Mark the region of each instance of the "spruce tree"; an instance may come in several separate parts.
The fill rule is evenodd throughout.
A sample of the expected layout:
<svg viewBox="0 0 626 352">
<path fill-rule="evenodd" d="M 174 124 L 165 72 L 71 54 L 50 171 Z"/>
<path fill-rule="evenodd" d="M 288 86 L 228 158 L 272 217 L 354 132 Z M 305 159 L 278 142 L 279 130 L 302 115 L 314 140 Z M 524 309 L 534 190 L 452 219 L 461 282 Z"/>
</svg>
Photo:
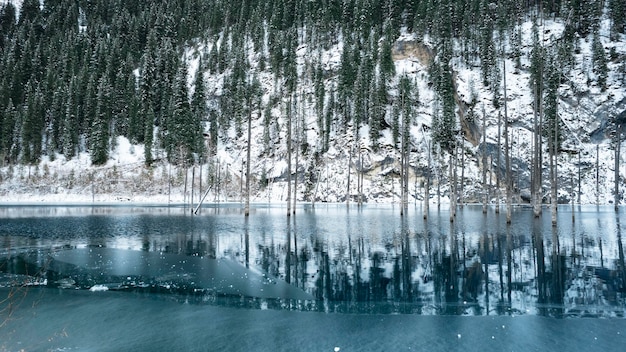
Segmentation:
<svg viewBox="0 0 626 352">
<path fill-rule="evenodd" d="M 66 109 L 63 122 L 61 138 L 62 148 L 62 152 L 67 160 L 72 159 L 76 154 L 78 139 L 78 134 L 76 116 L 76 108 L 74 95 L 73 93 L 76 79 L 74 77 L 70 84 L 70 92 L 67 96 Z"/>
<path fill-rule="evenodd" d="M 553 56 L 550 60 L 550 65 L 547 65 L 546 72 L 545 90 L 543 99 L 544 103 L 544 125 L 542 129 L 544 136 L 547 140 L 549 150 L 556 151 L 560 149 L 560 145 L 563 139 L 563 134 L 561 130 L 561 125 L 558 113 L 558 90 L 560 83 L 561 74 L 556 66 L 556 62 Z"/>
<path fill-rule="evenodd" d="M 154 122 L 155 118 L 153 108 L 149 106 L 144 118 L 143 121 L 145 125 L 142 130 L 144 133 L 143 142 L 144 140 L 144 161 L 146 166 L 151 166 L 154 160 L 152 151 L 153 147 L 154 133 Z"/>
<path fill-rule="evenodd" d="M 597 81 L 598 86 L 600 87 L 601 91 L 605 91 L 607 87 L 608 69 L 608 61 L 605 50 L 599 36 L 597 30 L 594 34 L 592 42 L 592 56 L 593 70 L 596 75 Z"/>
<path fill-rule="evenodd" d="M 43 95 L 38 84 L 29 81 L 27 90 L 28 94 L 23 116 L 21 141 L 22 145 L 22 161 L 29 164 L 33 164 L 38 162 L 42 151 L 42 137 L 44 130 L 44 114 L 45 108 L 43 102 Z"/>
<path fill-rule="evenodd" d="M 612 24 L 611 31 L 612 39 L 617 39 L 617 33 L 626 33 L 626 3 L 622 0 L 609 0 L 609 14 L 612 21 L 611 26 Z"/>
<path fill-rule="evenodd" d="M 376 152 L 379 148 L 379 142 L 380 134 L 383 128 L 387 102 L 387 85 L 383 75 L 379 75 L 375 84 L 371 86 L 369 99 L 371 104 L 369 119 L 369 124 L 370 140 L 372 144 L 372 147 Z"/>
<path fill-rule="evenodd" d="M 97 165 L 101 165 L 107 162 L 109 153 L 110 125 L 112 117 L 111 114 L 112 101 L 111 103 L 112 93 L 112 88 L 106 76 L 103 76 L 99 81 L 98 87 L 96 111 L 90 133 L 90 137 L 89 141 L 91 158 L 92 164 Z"/>
<path fill-rule="evenodd" d="M 2 113 L 2 117 L 0 120 L 0 164 L 4 164 L 4 162 L 13 162 L 17 161 L 11 158 L 12 153 L 11 152 L 15 144 L 15 138 L 14 134 L 16 123 L 18 116 L 18 112 L 10 100 L 7 106 Z"/>
<path fill-rule="evenodd" d="M 40 4 L 40 0 L 24 0 L 21 5 L 19 18 L 19 22 L 18 22 L 20 26 L 26 23 L 32 23 L 39 19 L 41 12 Z"/>
<path fill-rule="evenodd" d="M 191 99 L 191 127 L 194 131 L 194 138 L 192 151 L 199 153 L 200 158 L 204 155 L 204 148 L 203 137 L 202 122 L 206 120 L 208 111 L 206 103 L 207 96 L 206 95 L 206 85 L 204 79 L 204 66 L 201 58 L 194 78 L 194 90 Z"/>
</svg>

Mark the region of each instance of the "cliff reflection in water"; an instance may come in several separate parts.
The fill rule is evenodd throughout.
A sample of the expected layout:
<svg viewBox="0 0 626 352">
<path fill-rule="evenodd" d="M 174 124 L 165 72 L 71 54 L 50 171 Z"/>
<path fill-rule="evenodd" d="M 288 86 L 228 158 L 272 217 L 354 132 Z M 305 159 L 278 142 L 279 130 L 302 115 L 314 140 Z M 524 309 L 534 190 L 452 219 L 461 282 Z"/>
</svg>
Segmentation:
<svg viewBox="0 0 626 352">
<path fill-rule="evenodd" d="M 582 316 L 623 317 L 626 306 L 625 295 L 626 272 L 619 214 L 595 209 L 577 212 L 575 223 L 566 209 L 560 213 L 559 227 L 552 227 L 548 218 L 534 218 L 529 210 L 517 210 L 512 225 L 506 226 L 503 216 L 492 213 L 486 215 L 467 206 L 453 223 L 449 223 L 447 213 L 435 214 L 426 222 L 419 216 L 399 216 L 371 209 L 335 210 L 341 214 L 329 216 L 326 210 L 308 210 L 286 219 L 258 214 L 227 231 L 216 231 L 216 227 L 196 228 L 195 235 L 181 234 L 174 239 L 160 242 L 163 238 L 152 238 L 152 245 L 146 243 L 144 249 L 158 250 L 217 258 L 228 257 L 282 279 L 312 294 L 317 300 L 316 309 L 331 312 L 376 313 L 459 314 L 476 315 L 499 314 L 534 314 L 556 316 Z M 203 216 L 229 218 L 230 212 L 216 211 Z"/>
</svg>

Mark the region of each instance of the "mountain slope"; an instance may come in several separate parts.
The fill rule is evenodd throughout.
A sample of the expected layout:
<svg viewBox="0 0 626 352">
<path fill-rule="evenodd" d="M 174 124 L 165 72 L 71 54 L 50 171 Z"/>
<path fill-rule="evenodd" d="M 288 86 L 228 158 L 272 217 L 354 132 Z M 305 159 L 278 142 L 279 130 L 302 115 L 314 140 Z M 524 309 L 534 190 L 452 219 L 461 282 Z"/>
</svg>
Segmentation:
<svg viewBox="0 0 626 352">
<path fill-rule="evenodd" d="M 492 9 L 485 1 L 480 19 L 449 17 L 452 34 L 424 19 L 407 20 L 421 11 L 402 2 L 399 13 L 384 11 L 387 1 L 370 8 L 361 2 L 344 2 L 339 14 L 310 11 L 311 15 L 293 18 L 280 10 L 282 21 L 276 21 L 277 12 L 243 2 L 242 11 L 249 11 L 249 16 L 212 26 L 199 36 L 179 37 L 181 51 L 174 55 L 165 48 L 176 47 L 175 40 L 148 35 L 142 52 L 122 45 L 117 50 L 130 50 L 122 65 L 133 73 L 119 76 L 112 71 L 109 82 L 93 83 L 93 96 L 78 99 L 109 99 L 111 105 L 97 102 L 79 121 L 75 143 L 68 151 L 59 123 L 44 121 L 42 143 L 26 142 L 25 123 L 16 133 L 5 133 L 17 149 L 7 147 L 0 174 L 0 191 L 6 200 L 123 200 L 190 201 L 193 183 L 195 201 L 210 186 L 208 200 L 241 200 L 245 189 L 245 170 L 247 143 L 246 121 L 251 119 L 251 188 L 253 201 L 285 201 L 288 175 L 297 182 L 297 201 L 340 201 L 392 202 L 400 200 L 401 149 L 409 149 L 408 186 L 411 202 L 424 200 L 425 175 L 431 175 L 430 199 L 447 203 L 454 184 L 459 200 L 480 201 L 484 192 L 482 169 L 487 171 L 491 200 L 502 194 L 504 168 L 503 125 L 504 111 L 503 70 L 506 66 L 507 110 L 509 118 L 515 201 L 526 201 L 530 186 L 535 92 L 532 81 L 547 79 L 551 67 L 558 72 L 555 109 L 561 129 L 558 160 L 559 200 L 606 203 L 613 199 L 614 177 L 614 124 L 626 110 L 624 87 L 625 35 L 614 31 L 615 17 L 609 5 L 600 14 L 595 36 L 584 29 L 584 18 L 572 9 L 505 8 L 515 13 L 517 20 L 500 27 L 484 23 L 502 23 L 504 14 L 486 16 Z M 169 111 L 177 102 L 165 97 L 175 96 L 174 76 L 183 71 L 175 67 L 185 67 L 190 98 L 203 82 L 202 130 L 204 141 L 201 149 L 197 136 L 188 138 L 181 132 L 195 113 L 192 107 Z M 98 111 L 110 111 L 105 137 L 106 163 L 94 162 L 95 134 L 90 129 L 98 123 Z M 137 80 L 128 104 L 116 106 L 115 102 L 125 101 L 123 95 L 99 98 L 103 87 L 129 81 L 128 76 Z M 77 38 L 91 35 L 97 21 L 80 5 Z M 29 121 L 29 95 L 26 91 L 21 112 L 9 114 L 9 103 L 3 103 L 4 116 L 20 116 L 15 124 Z M 543 196 L 550 197 L 547 151 L 549 139 L 543 138 Z M 559 51 L 573 27 L 580 35 L 565 56 Z M 601 42 L 607 71 L 598 68 L 595 42 Z M 544 72 L 536 74 L 535 48 L 541 48 Z M 456 179 L 449 166 L 454 145 L 458 146 Z M 371 19 L 372 28 L 347 16 L 364 11 L 360 19 Z M 471 2 L 455 1 L 455 14 L 471 12 L 460 6 Z M 285 8 L 301 9 L 302 2 L 285 2 Z M 291 133 L 292 149 L 287 148 L 289 118 L 293 127 Z M 40 98 L 54 106 L 54 95 Z M 538 99 L 549 109 L 547 94 Z M 73 90 L 71 78 L 63 91 Z M 486 143 L 481 139 L 485 120 Z M 55 117 L 54 108 L 43 115 Z M 291 172 L 286 171 L 291 151 Z M 273 7 L 272 1 L 258 2 Z M 186 116 L 178 123 L 175 116 Z M 195 79 L 200 71 L 202 83 Z M 623 175 L 618 182 L 623 190 Z"/>
</svg>

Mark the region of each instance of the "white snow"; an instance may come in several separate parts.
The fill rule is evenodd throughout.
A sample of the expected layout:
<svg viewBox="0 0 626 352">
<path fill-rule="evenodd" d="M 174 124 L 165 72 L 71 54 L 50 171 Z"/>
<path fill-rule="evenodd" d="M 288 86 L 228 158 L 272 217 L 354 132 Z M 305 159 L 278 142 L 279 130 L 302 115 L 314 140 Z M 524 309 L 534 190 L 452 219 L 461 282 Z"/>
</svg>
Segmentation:
<svg viewBox="0 0 626 352">
<path fill-rule="evenodd" d="M 100 285 L 95 285 L 90 288 L 89 291 L 94 292 L 101 292 L 108 291 L 109 289 L 107 286 L 98 284 Z"/>
<path fill-rule="evenodd" d="M 211 177 L 216 182 L 219 168 L 219 188 L 215 183 L 209 194 L 208 201 L 223 200 L 240 201 L 243 197 L 245 180 L 246 132 L 238 137 L 232 128 L 218 140 L 217 154 L 209 163 L 186 169 L 159 161 L 151 169 L 144 166 L 143 145 L 132 145 L 125 137 L 116 138 L 106 166 L 92 166 L 87 152 L 69 160 L 58 154 L 52 159 L 44 156 L 38 165 L 0 166 L 0 196 L 3 202 L 190 202 L 192 185 L 196 200 L 207 188 Z M 562 178 L 578 182 L 578 157 L 575 153 L 581 153 L 581 200 L 582 204 L 607 203 L 613 200 L 614 174 L 614 153 L 608 136 L 592 140 L 588 136 L 600 126 L 602 115 L 613 116 L 620 112 L 610 109 L 626 97 L 618 70 L 620 62 L 609 62 L 608 89 L 603 93 L 595 85 L 595 75 L 591 69 L 591 38 L 579 40 L 580 53 L 576 54 L 576 65 L 568 77 L 583 93 L 582 98 L 576 100 L 569 84 L 563 84 L 559 90 L 559 114 L 566 127 L 564 147 L 572 152 L 559 154 L 559 172 Z M 344 132 L 334 127 L 330 134 L 330 149 L 314 163 L 312 157 L 300 155 L 296 166 L 297 141 L 308 142 L 310 152 L 320 147 L 312 81 L 304 74 L 311 57 L 319 59 L 326 72 L 327 103 L 336 82 L 343 44 L 341 38 L 329 50 L 313 49 L 303 43 L 297 49 L 297 61 L 300 74 L 293 125 L 292 173 L 298 171 L 297 201 L 301 202 L 315 197 L 319 202 L 344 202 L 349 187 L 352 200 L 357 196 L 357 160 L 354 130 L 349 124 Z M 407 74 L 417 88 L 419 104 L 410 129 L 412 146 L 411 165 L 423 169 L 431 159 L 435 179 L 431 185 L 431 202 L 448 202 L 447 156 L 428 154 L 429 132 L 424 132 L 424 127 L 430 127 L 433 111 L 437 98 L 429 82 L 427 68 L 421 60 L 410 53 L 395 58 L 397 76 Z M 270 127 L 271 142 L 267 150 L 263 143 L 262 112 L 253 113 L 252 144 L 252 201 L 280 202 L 286 199 L 285 173 L 287 169 L 285 99 L 271 111 L 276 120 Z M 507 79 L 508 114 L 511 124 L 512 156 L 518 163 L 530 161 L 533 110 L 529 84 L 528 60 L 526 55 L 530 50 L 532 23 L 522 22 L 523 49 L 522 70 L 515 69 L 512 59 L 506 61 Z M 384 130 L 380 138 L 380 150 L 374 151 L 362 148 L 370 144 L 368 127 L 361 127 L 358 140 L 364 160 L 372 167 L 364 176 L 363 189 L 368 202 L 396 202 L 399 198 L 399 181 L 395 170 L 399 170 L 399 153 L 394 148 L 390 129 Z M 455 58 L 453 66 L 457 79 L 457 94 L 466 104 L 474 97 L 478 100 L 476 126 L 481 129 L 483 106 L 486 118 L 487 142 L 496 144 L 498 115 L 491 102 L 493 93 L 482 84 L 479 68 L 465 64 Z M 464 197 L 476 200 L 476 194 L 482 190 L 482 176 L 478 146 L 465 142 Z M 248 61 L 261 82 L 265 104 L 280 91 L 282 82 L 269 72 L 258 72 L 257 57 L 250 42 Z M 191 43 L 184 55 L 188 62 L 191 91 L 200 56 L 215 44 L 210 39 Z M 545 20 L 540 30 L 544 45 L 549 46 L 559 38 L 564 28 L 562 21 Z M 608 39 L 608 21 L 604 19 L 601 28 L 601 39 L 606 49 L 614 48 L 618 55 L 626 56 L 626 39 L 623 35 L 618 43 Z M 209 96 L 221 96 L 224 80 L 228 73 L 210 74 L 204 74 Z M 412 171 L 409 177 L 411 200 L 423 200 L 423 178 Z M 429 38 L 419 38 L 403 31 L 397 42 L 396 48 L 419 42 L 430 46 Z M 578 189 L 567 182 L 561 182 L 559 194 L 575 197 Z M 312 189 L 303 182 L 304 177 L 318 179 Z M 441 195 L 436 195 L 436 179 L 441 179 Z M 260 178 L 264 172 L 268 179 L 267 186 L 262 186 Z M 395 79 L 391 83 L 391 99 L 396 94 Z M 626 175 L 623 155 L 619 174 Z M 163 151 L 157 149 L 153 152 L 157 158 L 163 157 Z M 528 178 L 529 169 L 522 169 L 522 178 Z M 625 188 L 624 176 L 620 176 L 620 188 Z M 545 194 L 549 196 L 549 183 L 544 183 Z M 599 160 L 596 180 L 596 156 Z"/>
</svg>

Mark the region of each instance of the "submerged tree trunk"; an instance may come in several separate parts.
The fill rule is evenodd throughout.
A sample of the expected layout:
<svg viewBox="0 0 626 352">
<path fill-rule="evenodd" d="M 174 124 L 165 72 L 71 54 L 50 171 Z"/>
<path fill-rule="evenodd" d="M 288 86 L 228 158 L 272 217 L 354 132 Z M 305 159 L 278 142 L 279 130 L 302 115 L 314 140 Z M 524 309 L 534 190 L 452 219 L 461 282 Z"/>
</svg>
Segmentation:
<svg viewBox="0 0 626 352">
<path fill-rule="evenodd" d="M 292 147 L 291 134 L 291 124 L 292 102 L 292 96 L 290 98 L 287 109 L 287 169 L 287 217 L 291 216 L 291 151 Z"/>
<path fill-rule="evenodd" d="M 429 207 L 430 185 L 431 177 L 431 147 L 430 142 L 427 147 L 428 151 L 428 165 L 426 173 L 425 187 L 424 192 L 424 202 L 423 217 L 425 221 L 428 217 Z"/>
<path fill-rule="evenodd" d="M 190 200 L 190 205 L 191 211 L 193 214 L 194 208 L 194 191 L 195 173 L 195 166 L 193 166 L 192 169 L 191 187 Z"/>
<path fill-rule="evenodd" d="M 503 60 L 503 70 L 504 74 L 503 78 L 504 86 L 504 115 L 505 155 L 505 181 L 506 203 L 506 223 L 510 224 L 512 220 L 512 175 L 511 154 L 509 136 L 508 102 L 506 80 L 506 60 Z M 510 290 L 509 292 L 509 302 L 510 300 Z"/>
<path fill-rule="evenodd" d="M 597 145 L 596 148 L 596 204 L 599 205 L 600 190 L 599 187 L 599 145 Z"/>
<path fill-rule="evenodd" d="M 533 175 L 531 183 L 531 188 L 533 207 L 533 212 L 535 217 L 539 217 L 541 214 L 542 201 L 541 192 L 541 146 L 540 127 L 541 123 L 540 121 L 537 94 L 537 88 L 535 85 L 535 95 L 534 114 L 533 123 L 534 127 L 533 140 Z"/>
<path fill-rule="evenodd" d="M 487 213 L 488 190 L 487 185 L 487 178 L 486 174 L 487 170 L 487 163 L 486 128 L 486 117 L 485 110 L 483 104 L 482 111 L 483 116 L 482 127 L 482 172 L 483 194 L 483 201 L 482 212 Z"/>
<path fill-rule="evenodd" d="M 347 172 L 348 170 L 347 180 L 347 184 L 346 201 L 346 205 L 349 206 L 350 200 L 350 191 L 351 175 L 352 155 L 352 148 L 349 148 L 349 156 L 348 165 Z"/>
<path fill-rule="evenodd" d="M 498 113 L 497 147 L 496 166 L 497 164 L 496 175 L 496 198 L 495 213 L 498 214 L 500 213 L 500 193 L 501 195 L 500 188 L 501 184 L 500 180 L 501 162 L 500 154 L 501 148 L 501 120 L 502 118 L 500 113 Z"/>
<path fill-rule="evenodd" d="M 580 204 L 581 204 L 581 178 L 582 174 L 581 169 L 581 158 L 582 150 L 579 146 L 578 155 L 578 184 L 577 199 L 577 203 Z"/>
<path fill-rule="evenodd" d="M 558 114 L 554 121 L 554 136 L 553 140 L 551 160 L 552 186 L 551 195 L 552 193 L 552 209 L 552 213 L 551 218 L 553 226 L 556 226 L 557 222 L 558 198 Z"/>
<path fill-rule="evenodd" d="M 248 107 L 250 110 L 248 113 L 247 129 L 247 144 L 246 167 L 246 198 L 244 212 L 244 216 L 249 216 L 250 200 L 250 177 L 251 165 L 250 167 L 251 161 L 251 111 L 250 101 L 248 101 Z"/>
<path fill-rule="evenodd" d="M 294 177 L 293 200 L 293 204 L 292 213 L 295 214 L 296 212 L 297 193 L 298 179 L 298 175 L 299 155 L 300 149 L 299 118 L 296 114 L 296 126 L 295 130 L 297 135 L 296 140 L 295 160 L 294 173 Z"/>
<path fill-rule="evenodd" d="M 615 173 L 614 178 L 615 178 L 614 201 L 614 209 L 617 211 L 619 208 L 619 166 L 620 162 L 621 140 L 621 125 L 617 124 L 616 127 L 616 135 L 615 158 Z"/>
<path fill-rule="evenodd" d="M 358 159 L 357 164 L 358 162 L 358 167 L 355 167 L 357 179 L 357 205 L 361 205 L 361 180 L 362 182 L 361 175 L 361 168 L 362 158 L 361 153 L 359 147 L 359 152 Z"/>
<path fill-rule="evenodd" d="M 456 208 L 455 199 L 456 198 L 455 191 L 456 193 L 455 186 L 455 172 L 454 170 L 455 166 L 455 162 L 454 158 L 453 153 L 450 153 L 449 160 L 449 194 L 450 206 L 449 204 L 450 210 L 450 222 L 453 222 L 456 214 L 455 213 Z"/>
<path fill-rule="evenodd" d="M 459 195 L 460 208 L 463 208 L 464 204 L 464 194 L 465 172 L 465 156 L 464 143 L 464 139 L 462 136 L 461 141 L 461 177 Z"/>
</svg>

